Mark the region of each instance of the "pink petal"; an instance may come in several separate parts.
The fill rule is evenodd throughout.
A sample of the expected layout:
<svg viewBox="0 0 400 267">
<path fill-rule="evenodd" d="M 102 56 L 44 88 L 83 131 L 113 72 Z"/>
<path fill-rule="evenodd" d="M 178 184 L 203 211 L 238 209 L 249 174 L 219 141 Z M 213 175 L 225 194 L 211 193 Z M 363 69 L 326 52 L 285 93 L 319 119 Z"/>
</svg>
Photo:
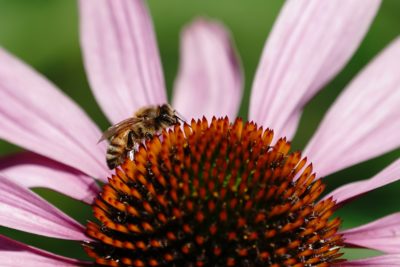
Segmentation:
<svg viewBox="0 0 400 267">
<path fill-rule="evenodd" d="M 277 20 L 263 52 L 254 81 L 251 98 L 249 115 L 250 119 L 261 123 L 267 127 L 274 129 L 277 137 L 282 136 L 293 137 L 304 105 L 332 78 L 336 75 L 347 62 L 357 48 L 371 23 L 378 9 L 380 0 L 337 1 L 301 0 L 299 1 L 287 1 L 282 10 Z"/>
<path fill-rule="evenodd" d="M 345 230 L 340 233 L 344 235 L 345 243 L 349 245 L 357 246 L 362 247 L 369 248 L 382 251 L 388 253 L 400 253 L 400 213 L 396 213 L 377 220 L 368 224 L 353 229 Z"/>
<path fill-rule="evenodd" d="M 0 158 L 0 172 L 9 179 L 22 186 L 28 188 L 39 187 L 48 188 L 84 202 L 91 204 L 94 198 L 99 192 L 99 187 L 93 178 L 89 177 L 81 172 L 52 160 L 30 152 L 22 153 L 6 157 Z"/>
<path fill-rule="evenodd" d="M 243 77 L 239 60 L 235 50 L 229 33 L 223 25 L 214 21 L 208 21 L 204 19 L 197 19 L 183 30 L 181 41 L 181 58 L 179 73 L 175 83 L 175 88 L 173 100 L 173 106 L 188 119 L 205 117 L 212 118 L 212 116 L 223 117 L 227 116 L 231 119 L 235 118 L 239 109 L 240 105 L 243 88 Z"/>
<path fill-rule="evenodd" d="M 167 103 L 165 87 L 161 66 L 152 24 L 146 6 L 142 0 L 127 0 L 119 1 L 97 0 L 80 0 L 81 31 L 81 44 L 83 51 L 84 61 L 90 83 L 94 94 L 103 111 L 111 122 L 115 123 L 132 115 L 134 111 L 140 107 L 151 104 Z"/>
<path fill-rule="evenodd" d="M 84 233 L 84 227 L 74 220 L 29 190 L 20 186 L 4 177 L 0 176 L 0 225 L 11 228 L 36 234 L 63 239 L 78 240 L 88 240 Z"/>
<path fill-rule="evenodd" d="M 400 159 L 399 159 L 387 167 L 382 171 L 373 177 L 369 179 L 355 182 L 348 184 L 338 188 L 332 192 L 328 194 L 325 198 L 334 197 L 332 198 L 336 200 L 337 204 L 342 204 L 354 198 L 364 194 L 370 191 L 375 189 L 386 185 L 396 181 L 400 179 Z"/>
<path fill-rule="evenodd" d="M 89 175 L 102 178 L 106 176 L 107 172 L 105 161 L 105 144 L 97 145 L 96 143 L 101 134 L 98 128 L 76 104 L 42 76 L 0 48 L 0 97 L 1 101 L 0 110 L 0 138 L 8 141 L 82 171 Z"/>
<path fill-rule="evenodd" d="M 0 235 L 0 258 L 1 266 L 6 267 L 18 267 L 29 266 L 52 267 L 67 267 L 87 265 L 89 263 L 73 259 L 72 259 L 53 254 L 49 252 L 38 249 L 24 244 Z"/>
<path fill-rule="evenodd" d="M 400 266 L 400 255 L 398 254 L 392 254 L 388 255 L 385 255 L 367 258 L 363 259 L 355 260 L 348 261 L 334 266 L 346 267 L 349 266 L 374 266 L 372 267 L 380 266 L 387 267 L 396 266 Z"/>
<path fill-rule="evenodd" d="M 400 138 L 398 138 L 400 131 L 400 38 L 398 38 L 368 65 L 350 84 L 332 106 L 323 120 L 319 128 L 308 145 L 304 153 L 312 160 L 319 176 L 324 176 L 352 165 L 385 153 L 400 146 Z"/>
</svg>

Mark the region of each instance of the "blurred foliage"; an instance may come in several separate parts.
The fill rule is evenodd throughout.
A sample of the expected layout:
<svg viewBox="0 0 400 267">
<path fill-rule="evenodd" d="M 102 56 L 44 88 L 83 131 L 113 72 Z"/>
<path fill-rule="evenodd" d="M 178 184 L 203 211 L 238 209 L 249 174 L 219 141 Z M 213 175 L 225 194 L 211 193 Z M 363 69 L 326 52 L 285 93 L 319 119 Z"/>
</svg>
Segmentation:
<svg viewBox="0 0 400 267">
<path fill-rule="evenodd" d="M 108 128 L 108 123 L 91 94 L 84 72 L 79 45 L 79 19 L 76 1 L 48 0 L 0 0 L 0 45 L 32 66 L 47 77 L 86 110 L 89 115 L 103 129 Z M 167 84 L 170 96 L 178 66 L 179 34 L 183 26 L 198 16 L 204 16 L 220 20 L 230 28 L 241 57 L 246 78 L 246 88 L 239 116 L 246 117 L 248 108 L 251 84 L 265 40 L 284 1 L 251 0 L 253 1 L 223 0 L 216 1 L 210 0 L 196 1 L 174 0 L 165 1 L 151 0 L 149 4 L 154 21 Z M 360 47 L 351 60 L 338 76 L 306 106 L 297 135 L 293 143 L 294 149 L 301 149 L 306 144 L 326 111 L 346 85 L 372 58 L 400 33 L 400 0 L 385 0 L 373 24 Z M 343 218 L 345 227 L 355 226 L 399 210 L 400 199 L 396 197 L 400 188 L 400 184 L 396 183 L 374 191 L 340 210 L 339 215 Z M 399 157 L 400 151 L 398 150 L 327 177 L 328 190 L 351 181 L 368 178 Z M 57 241 L 3 228 L 0 232 L 33 245 L 49 249 L 64 255 L 85 257 L 81 249 L 70 241 Z M 53 192 L 38 188 L 36 191 L 79 221 L 83 223 L 91 216 L 89 207 Z M 0 140 L 0 155 L 18 151 L 17 147 Z M 350 252 L 346 250 L 348 257 L 359 257 L 371 253 L 364 251 Z"/>
</svg>

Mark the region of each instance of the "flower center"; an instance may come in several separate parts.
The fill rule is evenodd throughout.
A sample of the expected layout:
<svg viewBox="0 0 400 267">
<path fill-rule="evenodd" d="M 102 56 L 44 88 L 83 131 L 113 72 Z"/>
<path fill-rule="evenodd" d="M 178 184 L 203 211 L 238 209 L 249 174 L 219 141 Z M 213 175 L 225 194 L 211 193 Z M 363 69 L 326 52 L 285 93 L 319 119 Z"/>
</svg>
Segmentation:
<svg viewBox="0 0 400 267">
<path fill-rule="evenodd" d="M 164 131 L 161 138 L 154 138 L 141 147 L 135 155 L 134 161 L 128 160 L 116 171 L 93 204 L 94 215 L 99 222 L 88 222 L 86 233 L 94 240 L 84 244 L 85 251 L 100 265 L 111 266 L 317 266 L 326 266 L 339 261 L 342 238 L 337 232 L 341 221 L 337 218 L 331 219 L 335 202 L 331 199 L 315 202 L 326 186 L 312 172 L 312 164 L 306 166 L 306 159 L 302 159 L 299 152 L 289 153 L 290 145 L 284 137 L 271 146 L 273 131 L 260 129 L 253 123 L 243 123 L 239 118 L 231 125 L 227 119 L 213 119 L 210 125 L 204 119 L 181 127 L 176 126 L 173 130 Z"/>
</svg>

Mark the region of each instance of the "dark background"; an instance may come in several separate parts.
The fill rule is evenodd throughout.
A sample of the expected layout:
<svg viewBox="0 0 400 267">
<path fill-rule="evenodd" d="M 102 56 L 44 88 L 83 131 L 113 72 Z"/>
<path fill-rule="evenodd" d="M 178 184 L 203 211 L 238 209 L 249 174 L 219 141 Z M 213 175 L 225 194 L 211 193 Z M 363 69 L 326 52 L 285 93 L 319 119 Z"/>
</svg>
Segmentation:
<svg viewBox="0 0 400 267">
<path fill-rule="evenodd" d="M 78 16 L 76 2 L 71 0 L 0 0 L 0 45 L 19 57 L 45 75 L 69 95 L 86 110 L 90 117 L 103 129 L 110 126 L 91 95 L 83 68 L 78 37 Z M 246 117 L 248 108 L 251 84 L 264 43 L 283 2 L 259 0 L 246 1 L 226 0 L 207 0 L 199 1 L 171 0 L 167 1 L 151 0 L 149 3 L 154 22 L 169 94 L 178 68 L 179 33 L 183 26 L 197 16 L 204 16 L 221 20 L 230 28 L 241 57 L 246 79 L 246 88 L 239 116 Z M 293 141 L 295 150 L 303 148 L 315 130 L 323 115 L 344 87 L 372 58 L 400 33 L 400 1 L 394 0 L 384 1 L 378 14 L 363 42 L 351 60 L 338 76 L 306 107 L 299 129 Z M 400 190 L 400 183 L 396 183 L 374 191 L 340 210 L 339 215 L 344 221 L 344 227 L 355 226 L 399 210 L 400 199 L 397 197 Z M 354 180 L 369 178 L 400 156 L 400 150 L 385 155 L 327 177 L 328 190 Z M 85 258 L 84 253 L 75 242 L 54 240 L 35 236 L 0 227 L 0 233 L 8 235 L 24 242 L 68 256 Z M 92 216 L 89 208 L 64 196 L 42 189 L 35 189 L 35 191 L 84 224 Z M 0 156 L 20 150 L 16 147 L 0 140 Z M 347 258 L 359 257 L 365 254 L 375 255 L 376 253 L 353 250 L 346 250 Z"/>
</svg>

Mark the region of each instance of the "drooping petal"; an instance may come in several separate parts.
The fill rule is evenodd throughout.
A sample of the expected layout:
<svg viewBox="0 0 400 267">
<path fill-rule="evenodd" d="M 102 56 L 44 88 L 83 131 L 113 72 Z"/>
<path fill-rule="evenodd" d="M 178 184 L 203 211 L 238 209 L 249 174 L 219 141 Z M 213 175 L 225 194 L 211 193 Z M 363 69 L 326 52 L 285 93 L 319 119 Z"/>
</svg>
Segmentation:
<svg viewBox="0 0 400 267">
<path fill-rule="evenodd" d="M 18 267 L 29 266 L 52 267 L 58 266 L 61 267 L 76 267 L 89 264 L 85 262 L 74 259 L 68 258 L 53 254 L 49 252 L 38 249 L 16 241 L 0 235 L 0 258 L 1 266 L 6 267 Z"/>
<path fill-rule="evenodd" d="M 76 104 L 42 76 L 0 48 L 0 97 L 1 101 L 0 110 L 0 138 L 8 141 L 82 171 L 89 175 L 96 177 L 103 177 L 107 172 L 104 156 L 105 152 L 104 144 L 96 144 L 101 132 L 85 113 Z"/>
<path fill-rule="evenodd" d="M 398 38 L 375 59 L 356 77 L 339 97 L 330 109 L 304 152 L 314 163 L 319 176 L 324 176 L 352 165 L 377 156 L 394 149 L 400 147 L 400 139 L 397 135 L 400 131 L 400 83 L 400 38 Z"/>
<path fill-rule="evenodd" d="M 390 255 L 385 255 L 373 257 L 362 259 L 348 261 L 337 265 L 336 266 L 344 267 L 351 266 L 369 266 L 374 267 L 378 266 L 387 267 L 400 266 L 400 254 L 388 254 Z"/>
<path fill-rule="evenodd" d="M 304 105 L 333 77 L 337 74 L 350 58 L 360 43 L 376 13 L 380 4 L 380 0 L 334 1 L 303 0 L 299 1 L 287 1 L 284 6 L 277 20 L 265 46 L 258 68 L 253 85 L 250 105 L 249 118 L 275 130 L 276 136 L 285 136 L 291 139 L 295 132 Z"/>
<path fill-rule="evenodd" d="M 342 231 L 343 236 L 346 244 L 356 246 L 364 247 L 379 250 L 388 253 L 400 253 L 400 213 L 395 213 L 362 226 Z"/>
<path fill-rule="evenodd" d="M 180 68 L 178 76 L 175 82 L 175 88 L 173 100 L 173 106 L 188 119 L 195 118 L 201 118 L 205 116 L 210 119 L 214 116 L 219 117 L 229 116 L 233 120 L 237 114 L 240 105 L 243 87 L 243 77 L 239 60 L 235 50 L 229 33 L 222 24 L 214 21 L 208 21 L 204 19 L 197 19 L 183 30 L 181 41 Z"/>
<path fill-rule="evenodd" d="M 377 188 L 381 187 L 396 181 L 400 179 L 400 159 L 399 159 L 387 167 L 379 173 L 373 177 L 369 179 L 350 183 L 340 187 L 328 194 L 325 198 L 333 197 L 336 201 L 337 205 L 340 205 L 346 202 Z"/>
<path fill-rule="evenodd" d="M 0 172 L 9 179 L 22 186 L 28 188 L 40 187 L 43 188 L 48 188 L 66 195 L 78 200 L 91 204 L 94 198 L 99 192 L 99 187 L 93 178 L 89 177 L 81 172 L 52 160 L 30 152 L 22 153 L 0 158 Z"/>
<path fill-rule="evenodd" d="M 0 176 L 0 225 L 3 226 L 44 236 L 73 240 L 88 240 L 84 233 L 84 227 L 58 209 L 27 189 L 20 186 L 4 177 Z"/>
<path fill-rule="evenodd" d="M 123 0 L 119 1 L 107 0 L 80 0 L 81 33 L 81 43 L 86 71 L 94 94 L 101 108 L 110 121 L 115 123 L 129 117 L 137 109 L 148 104 L 158 104 L 167 102 L 165 86 L 156 41 L 151 20 L 144 2 L 140 0 Z"/>
</svg>

